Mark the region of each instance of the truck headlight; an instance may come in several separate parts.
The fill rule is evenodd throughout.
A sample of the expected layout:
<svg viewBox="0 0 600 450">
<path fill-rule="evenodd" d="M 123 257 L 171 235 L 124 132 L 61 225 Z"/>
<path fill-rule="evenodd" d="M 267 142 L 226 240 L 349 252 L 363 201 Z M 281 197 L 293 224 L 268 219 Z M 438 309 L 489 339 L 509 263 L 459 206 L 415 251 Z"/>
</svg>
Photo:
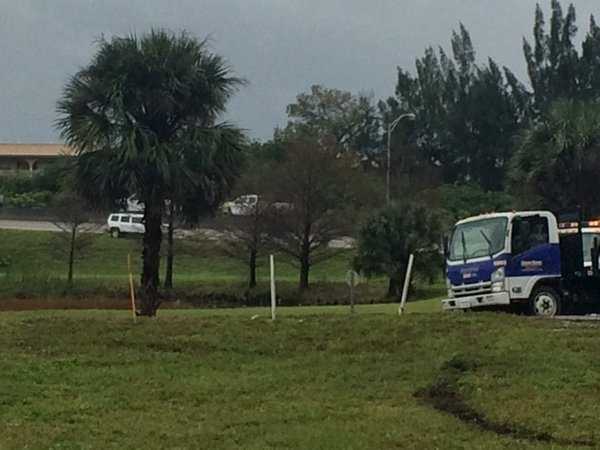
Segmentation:
<svg viewBox="0 0 600 450">
<path fill-rule="evenodd" d="M 492 292 L 501 292 L 505 290 L 505 267 L 501 267 L 494 271 L 491 275 L 491 284 Z"/>
<path fill-rule="evenodd" d="M 491 281 L 492 283 L 497 282 L 503 282 L 505 279 L 505 269 L 504 267 L 500 267 L 495 271 L 491 274 Z"/>
</svg>

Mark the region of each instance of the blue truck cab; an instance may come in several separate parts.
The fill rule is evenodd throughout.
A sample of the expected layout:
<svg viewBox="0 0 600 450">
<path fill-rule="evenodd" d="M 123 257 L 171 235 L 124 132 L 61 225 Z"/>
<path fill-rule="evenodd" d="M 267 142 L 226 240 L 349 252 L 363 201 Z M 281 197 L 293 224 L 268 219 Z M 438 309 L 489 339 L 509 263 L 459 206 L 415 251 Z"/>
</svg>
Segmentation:
<svg viewBox="0 0 600 450">
<path fill-rule="evenodd" d="M 562 282 L 561 261 L 561 252 L 558 223 L 553 213 L 546 211 L 529 211 L 486 214 L 459 221 L 454 227 L 446 254 L 446 268 L 448 296 L 441 302 L 445 310 L 476 308 L 494 306 L 529 305 L 533 313 L 539 315 L 556 315 L 561 311 L 562 303 L 561 287 Z"/>
<path fill-rule="evenodd" d="M 442 304 L 444 310 L 459 310 L 489 307 L 524 306 L 531 314 L 541 316 L 553 316 L 570 311 L 579 306 L 592 307 L 597 311 L 600 306 L 600 220 L 585 221 L 580 218 L 576 221 L 558 223 L 555 215 L 548 211 L 524 211 L 481 215 L 461 220 L 454 227 L 446 252 L 446 278 L 448 293 Z"/>
</svg>

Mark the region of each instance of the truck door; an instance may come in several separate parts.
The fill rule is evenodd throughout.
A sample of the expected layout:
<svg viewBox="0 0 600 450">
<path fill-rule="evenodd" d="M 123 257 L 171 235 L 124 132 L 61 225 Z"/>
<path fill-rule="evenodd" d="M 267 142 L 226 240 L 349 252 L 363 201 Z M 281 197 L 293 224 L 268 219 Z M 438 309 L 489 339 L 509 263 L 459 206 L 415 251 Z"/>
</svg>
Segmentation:
<svg viewBox="0 0 600 450">
<path fill-rule="evenodd" d="M 528 297 L 535 281 L 541 277 L 560 275 L 560 252 L 557 244 L 552 244 L 550 240 L 549 223 L 548 218 L 541 215 L 532 215 L 530 216 L 518 216 L 513 219 L 511 237 L 511 252 L 512 256 L 507 267 L 506 274 L 509 279 L 509 285 L 511 297 L 522 298 Z"/>
</svg>

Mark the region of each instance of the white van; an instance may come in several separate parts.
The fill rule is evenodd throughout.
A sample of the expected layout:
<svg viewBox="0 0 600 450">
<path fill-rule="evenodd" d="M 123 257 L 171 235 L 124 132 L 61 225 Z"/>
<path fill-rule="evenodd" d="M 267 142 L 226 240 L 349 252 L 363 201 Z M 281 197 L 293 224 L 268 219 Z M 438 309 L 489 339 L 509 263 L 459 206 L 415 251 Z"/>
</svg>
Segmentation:
<svg viewBox="0 0 600 450">
<path fill-rule="evenodd" d="M 122 234 L 142 234 L 146 231 L 143 222 L 143 214 L 129 213 L 112 213 L 107 220 L 108 231 L 113 238 L 117 238 Z"/>
</svg>

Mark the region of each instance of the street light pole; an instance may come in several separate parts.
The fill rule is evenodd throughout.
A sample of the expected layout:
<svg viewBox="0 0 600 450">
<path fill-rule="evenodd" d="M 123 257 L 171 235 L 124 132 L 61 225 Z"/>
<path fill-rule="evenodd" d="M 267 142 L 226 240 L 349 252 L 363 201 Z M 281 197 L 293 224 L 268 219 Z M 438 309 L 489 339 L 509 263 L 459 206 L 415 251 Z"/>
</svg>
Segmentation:
<svg viewBox="0 0 600 450">
<path fill-rule="evenodd" d="M 406 119 L 415 120 L 415 114 L 411 113 L 405 113 L 396 118 L 392 123 L 388 125 L 387 140 L 387 159 L 386 182 L 386 205 L 390 205 L 390 193 L 391 171 L 391 137 L 393 132 L 397 126 L 402 120 Z"/>
</svg>

